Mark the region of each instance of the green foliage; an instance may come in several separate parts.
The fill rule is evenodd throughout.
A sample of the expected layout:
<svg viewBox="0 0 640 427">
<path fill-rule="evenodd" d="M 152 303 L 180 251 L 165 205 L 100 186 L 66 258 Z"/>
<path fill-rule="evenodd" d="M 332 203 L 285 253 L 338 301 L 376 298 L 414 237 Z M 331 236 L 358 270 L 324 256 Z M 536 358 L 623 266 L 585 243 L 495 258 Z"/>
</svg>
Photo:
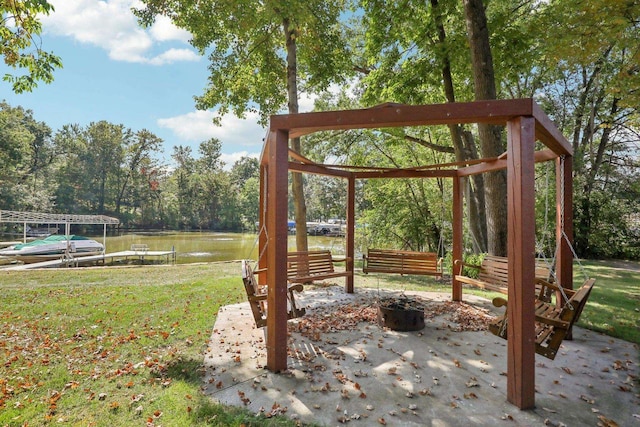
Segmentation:
<svg viewBox="0 0 640 427">
<path fill-rule="evenodd" d="M 19 107 L 13 108 L 5 102 L 0 102 L 0 208 L 5 209 L 12 208 L 18 210 L 49 210 L 53 204 L 53 198 L 51 192 L 51 184 L 45 175 L 48 168 L 57 156 L 51 136 L 51 129 L 43 122 L 37 122 L 34 118 L 32 112 Z"/>
<path fill-rule="evenodd" d="M 45 0 L 14 0 L 0 2 L 0 44 L 2 48 L 1 53 L 7 66 L 13 69 L 24 70 L 24 75 L 5 74 L 2 79 L 11 84 L 13 91 L 17 93 L 29 92 L 36 88 L 39 81 L 49 83 L 53 81 L 53 74 L 56 68 L 62 68 L 62 63 L 60 58 L 51 53 L 41 49 L 39 37 L 43 28 L 38 15 L 47 15 L 53 12 L 53 6 Z"/>
<path fill-rule="evenodd" d="M 211 59 L 211 77 L 199 103 L 202 108 L 221 106 L 219 113 L 233 112 L 241 115 L 258 107 L 263 117 L 282 108 L 286 99 L 285 22 L 294 34 L 298 49 L 297 68 L 303 89 L 317 93 L 333 82 L 341 82 L 356 67 L 361 77 L 338 93 L 320 95 L 316 109 L 357 108 L 383 102 L 431 103 L 444 101 L 444 69 L 449 63 L 455 100 L 472 99 L 468 43 L 461 2 L 450 0 L 419 2 L 366 0 L 354 14 L 342 14 L 348 2 L 208 1 L 147 0 L 139 14 L 142 23 L 151 24 L 157 15 L 170 16 L 175 23 L 195 34 L 193 44 Z M 500 97 L 534 96 L 573 145 L 575 247 L 581 257 L 639 257 L 637 215 L 640 208 L 638 83 L 638 2 L 604 0 L 531 2 L 509 1 L 485 2 Z M 0 104 L 0 200 L 1 208 L 115 214 L 132 226 L 181 228 L 250 229 L 258 217 L 259 185 L 256 159 L 244 159 L 229 172 L 221 168 L 218 141 L 205 141 L 197 154 L 180 147 L 174 154 L 176 169 L 167 169 L 151 156 L 160 142 L 153 136 L 101 121 L 86 128 L 70 125 L 54 133 L 22 108 Z M 448 239 L 450 208 L 447 183 L 425 182 L 378 183 L 359 181 L 356 196 L 358 224 L 366 224 L 357 235 L 362 247 L 372 244 L 433 249 L 441 233 Z M 454 160 L 449 128 L 411 129 L 412 134 L 395 131 L 355 131 L 305 136 L 303 154 L 317 161 L 384 167 L 408 167 Z M 344 187 L 340 179 L 331 181 L 305 176 L 309 216 L 327 218 L 344 215 Z M 536 184 L 537 235 L 544 245 L 539 251 L 550 255 L 555 246 L 555 198 L 553 166 L 548 174 L 551 186 L 545 185 L 545 170 L 538 166 Z M 9 2 L 5 6 L 49 12 L 51 7 L 44 1 Z M 473 138 L 465 149 L 478 149 Z M 39 29 L 37 22 L 28 22 L 28 28 Z"/>
<path fill-rule="evenodd" d="M 346 49 L 339 18 L 344 9 L 344 0 L 266 1 L 212 1 L 187 2 L 172 0 L 143 0 L 145 8 L 135 11 L 143 25 L 150 25 L 158 15 L 169 16 L 176 25 L 189 31 L 193 36 L 191 43 L 203 54 L 208 54 L 210 62 L 210 74 L 204 94 L 196 98 L 198 108 L 205 109 L 216 107 L 219 117 L 231 112 L 240 117 L 249 111 L 258 110 L 264 123 L 271 114 L 277 113 L 290 100 L 287 91 L 287 64 L 286 35 L 292 30 L 296 48 L 295 70 L 301 86 L 310 93 L 325 90 L 332 82 L 341 82 L 345 73 L 351 70 L 348 53 Z"/>
</svg>

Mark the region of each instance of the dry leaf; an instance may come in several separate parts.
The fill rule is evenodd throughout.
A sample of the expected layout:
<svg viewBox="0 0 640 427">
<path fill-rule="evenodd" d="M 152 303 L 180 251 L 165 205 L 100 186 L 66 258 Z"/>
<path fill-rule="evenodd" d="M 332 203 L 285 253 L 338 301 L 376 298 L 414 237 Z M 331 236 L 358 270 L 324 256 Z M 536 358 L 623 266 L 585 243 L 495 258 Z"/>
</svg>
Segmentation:
<svg viewBox="0 0 640 427">
<path fill-rule="evenodd" d="M 616 422 L 601 415 L 599 415 L 598 418 L 600 422 L 598 424 L 599 427 L 619 427 L 619 426 Z"/>
</svg>

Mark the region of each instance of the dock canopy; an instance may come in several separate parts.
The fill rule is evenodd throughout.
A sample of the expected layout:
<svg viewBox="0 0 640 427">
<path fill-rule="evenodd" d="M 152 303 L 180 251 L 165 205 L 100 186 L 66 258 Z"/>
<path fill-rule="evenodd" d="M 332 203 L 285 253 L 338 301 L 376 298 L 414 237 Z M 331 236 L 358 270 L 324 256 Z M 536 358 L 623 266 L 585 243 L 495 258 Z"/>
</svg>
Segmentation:
<svg viewBox="0 0 640 427">
<path fill-rule="evenodd" d="M 28 224 L 65 224 L 65 236 L 70 235 L 70 225 L 75 224 L 98 225 L 103 225 L 103 245 L 106 252 L 106 229 L 107 225 L 117 225 L 121 222 L 117 218 L 101 215 L 86 215 L 62 214 L 12 211 L 6 210 L 0 210 L 0 223 L 16 223 L 23 224 L 23 239 L 26 243 Z"/>
<path fill-rule="evenodd" d="M 84 224 L 107 225 L 118 225 L 120 222 L 117 218 L 100 215 L 84 215 L 62 214 L 10 211 L 8 210 L 0 210 L 0 223 L 4 222 L 9 223 L 36 224 Z"/>
</svg>

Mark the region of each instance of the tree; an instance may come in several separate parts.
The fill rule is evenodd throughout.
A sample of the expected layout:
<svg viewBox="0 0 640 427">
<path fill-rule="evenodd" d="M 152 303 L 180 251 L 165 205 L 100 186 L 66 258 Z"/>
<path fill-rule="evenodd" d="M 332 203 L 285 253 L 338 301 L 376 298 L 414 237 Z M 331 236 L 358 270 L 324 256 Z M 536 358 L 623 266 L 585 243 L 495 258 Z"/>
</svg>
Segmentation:
<svg viewBox="0 0 640 427">
<path fill-rule="evenodd" d="M 0 2 L 0 14 L 2 18 L 0 22 L 0 43 L 5 64 L 14 70 L 19 69 L 25 72 L 21 75 L 5 74 L 3 80 L 10 83 L 14 92 L 19 93 L 32 90 L 37 87 L 39 80 L 48 83 L 53 82 L 53 75 L 55 68 L 62 68 L 62 63 L 60 58 L 49 52 L 42 50 L 40 36 L 42 30 L 41 21 L 37 18 L 39 14 L 48 15 L 54 10 L 52 5 L 44 0 L 13 0 Z"/>
<path fill-rule="evenodd" d="M 366 3 L 366 12 L 364 16 L 366 67 L 360 67 L 364 74 L 365 100 L 369 105 L 387 101 L 410 103 L 426 103 L 453 102 L 472 99 L 473 95 L 468 80 L 471 74 L 466 27 L 460 17 L 464 15 L 459 1 L 433 0 L 427 3 L 413 2 L 390 2 L 371 0 Z M 459 125 L 449 125 L 450 142 L 440 138 L 434 138 L 441 142 L 436 144 L 430 143 L 430 136 L 425 139 L 414 133 L 404 135 L 405 143 L 424 146 L 435 153 L 454 154 L 457 161 L 473 160 L 479 157 L 475 139 L 470 128 Z M 485 214 L 485 199 L 484 180 L 482 175 L 475 175 L 469 179 L 465 196 L 469 210 L 468 223 L 474 250 L 481 253 L 487 251 L 487 222 Z M 440 130 L 434 130 L 432 136 Z"/>
<path fill-rule="evenodd" d="M 142 23 L 149 26 L 157 15 L 169 16 L 176 25 L 189 31 L 193 36 L 191 43 L 203 54 L 208 51 L 211 63 L 209 81 L 204 94 L 196 98 L 198 108 L 203 109 L 217 107 L 219 116 L 231 111 L 239 116 L 258 108 L 263 122 L 287 103 L 289 113 L 298 113 L 299 86 L 303 85 L 307 92 L 322 91 L 333 82 L 339 82 L 351 67 L 339 24 L 344 5 L 344 0 L 300 0 L 285 2 L 275 0 L 259 1 L 252 0 L 238 1 L 234 0 L 214 1 L 142 0 L 147 7 L 136 11 Z M 297 230 L 297 248 L 306 251 L 306 213 L 301 174 L 294 174 L 292 190 L 295 199 Z M 290 144 L 294 150 L 302 151 L 300 141 L 293 139 Z"/>
<path fill-rule="evenodd" d="M 194 204 L 195 199 L 192 182 L 192 177 L 195 172 L 195 161 L 192 155 L 192 151 L 190 147 L 178 146 L 174 146 L 174 150 L 172 157 L 177 166 L 172 175 L 172 179 L 175 183 L 174 193 L 177 204 L 176 210 L 177 212 L 177 226 L 181 228 L 189 228 L 193 226 L 195 221 Z"/>
<path fill-rule="evenodd" d="M 243 156 L 237 161 L 233 165 L 231 171 L 231 180 L 232 184 L 236 186 L 240 186 L 247 180 L 251 178 L 259 178 L 259 164 L 257 159 L 252 157 Z"/>
<path fill-rule="evenodd" d="M 230 179 L 231 185 L 238 197 L 238 208 L 241 215 L 240 220 L 244 229 L 253 229 L 259 220 L 260 198 L 259 173 L 259 164 L 256 158 L 249 157 L 243 157 L 234 163 L 230 173 Z"/>
<path fill-rule="evenodd" d="M 472 73 L 474 81 L 475 100 L 491 100 L 497 98 L 494 70 L 487 19 L 482 0 L 463 0 L 469 45 L 471 53 Z M 486 211 L 487 223 L 488 251 L 496 255 L 505 256 L 507 251 L 507 221 L 506 217 L 507 207 L 506 201 L 507 185 L 505 171 L 486 173 L 484 180 L 486 195 Z M 481 147 L 481 155 L 485 158 L 499 157 L 504 151 L 504 147 L 501 141 L 501 128 L 495 125 L 483 124 L 477 124 Z"/>
<path fill-rule="evenodd" d="M 198 217 L 199 227 L 210 229 L 218 229 L 222 228 L 221 223 L 225 222 L 223 218 L 222 212 L 225 206 L 225 201 L 229 201 L 228 192 L 230 186 L 227 180 L 226 173 L 222 172 L 223 163 L 221 160 L 221 150 L 222 144 L 218 139 L 213 138 L 206 141 L 201 142 L 198 151 L 201 157 L 195 161 L 195 166 L 194 183 L 196 183 L 197 200 L 194 201 L 199 208 Z M 233 212 L 233 205 L 230 210 Z"/>
<path fill-rule="evenodd" d="M 90 123 L 85 133 L 84 140 L 86 147 L 83 157 L 89 180 L 89 191 L 97 198 L 95 206 L 97 213 L 102 214 L 106 213 L 106 205 L 108 204 L 114 209 L 117 197 L 118 186 L 116 184 L 121 171 L 121 167 L 124 157 L 125 147 L 130 144 L 132 133 L 130 129 L 125 129 L 124 125 L 116 125 L 103 121 Z"/>
<path fill-rule="evenodd" d="M 131 187 L 136 182 L 140 183 L 140 178 L 143 178 L 142 183 L 147 188 L 149 172 L 157 168 L 157 166 L 151 158 L 151 154 L 159 150 L 161 146 L 162 140 L 148 130 L 144 129 L 135 133 L 131 139 L 125 140 L 124 155 L 124 160 L 122 170 L 120 177 L 119 189 L 115 203 L 115 214 L 120 213 L 122 205 L 127 198 L 127 193 L 132 192 L 136 189 Z M 134 204 L 133 199 L 128 202 Z M 133 195 L 129 195 L 129 199 L 131 199 Z"/>
<path fill-rule="evenodd" d="M 546 65 L 552 70 L 553 84 L 541 100 L 569 139 L 574 149 L 574 177 L 576 191 L 574 199 L 576 251 L 582 256 L 611 256 L 610 249 L 622 246 L 610 244 L 608 236 L 626 235 L 625 240 L 633 237 L 629 217 L 639 208 L 633 182 L 638 173 L 639 161 L 636 147 L 640 138 L 638 131 L 640 120 L 638 105 L 640 101 L 640 58 L 637 50 L 640 43 L 640 5 L 636 2 L 612 2 L 601 0 L 588 1 L 550 1 L 536 23 L 545 27 L 544 56 L 550 62 Z"/>
<path fill-rule="evenodd" d="M 56 157 L 56 152 L 51 139 L 51 129 L 43 122 L 36 121 L 32 112 L 21 107 L 12 107 L 5 102 L 0 102 L 0 197 L 2 208 L 19 210 L 50 209 L 53 203 L 53 196 L 52 183 L 50 179 L 44 179 L 44 174 Z"/>
</svg>

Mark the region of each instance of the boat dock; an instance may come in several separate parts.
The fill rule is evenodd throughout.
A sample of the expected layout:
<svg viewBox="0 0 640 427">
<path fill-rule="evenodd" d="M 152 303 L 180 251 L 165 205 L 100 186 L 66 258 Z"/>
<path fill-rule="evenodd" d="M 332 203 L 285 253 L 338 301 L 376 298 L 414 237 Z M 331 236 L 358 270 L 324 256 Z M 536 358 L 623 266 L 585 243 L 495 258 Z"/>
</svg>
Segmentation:
<svg viewBox="0 0 640 427">
<path fill-rule="evenodd" d="M 113 262 L 118 259 L 122 259 L 127 260 L 131 258 L 138 259 L 142 264 L 146 258 L 160 258 L 164 257 L 167 264 L 171 263 L 175 263 L 176 257 L 176 250 L 166 251 L 133 250 L 129 250 L 103 254 L 80 257 L 64 258 L 27 264 L 15 265 L 1 269 L 4 271 L 12 271 L 33 269 L 46 268 L 71 267 L 77 267 L 86 264 L 105 264 L 109 260 Z"/>
</svg>

